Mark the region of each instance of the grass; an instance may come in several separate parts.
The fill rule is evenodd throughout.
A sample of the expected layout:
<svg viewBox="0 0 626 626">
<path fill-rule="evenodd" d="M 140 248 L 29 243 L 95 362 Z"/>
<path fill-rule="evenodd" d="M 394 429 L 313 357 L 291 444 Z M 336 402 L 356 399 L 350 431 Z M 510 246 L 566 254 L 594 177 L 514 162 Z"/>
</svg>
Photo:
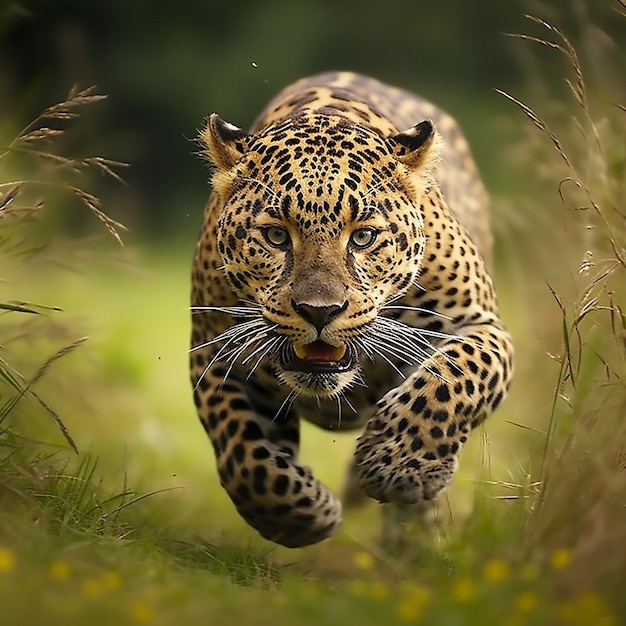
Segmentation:
<svg viewBox="0 0 626 626">
<path fill-rule="evenodd" d="M 573 95 L 563 114 L 551 118 L 508 95 L 530 134 L 508 158 L 521 170 L 536 176 L 529 198 L 499 199 L 498 228 L 503 246 L 497 279 L 503 313 L 518 345 L 518 371 L 510 399 L 473 437 L 456 481 L 437 511 L 438 540 L 417 558 L 396 558 L 377 547 L 379 511 L 375 504 L 349 512 L 338 537 L 311 548 L 292 551 L 268 545 L 243 524 L 219 487 L 209 445 L 195 418 L 187 377 L 188 277 L 191 249 L 127 250 L 110 241 L 57 247 L 43 236 L 55 217 L 40 201 L 61 192 L 75 196 L 119 236 L 120 226 L 108 220 L 85 186 L 89 167 L 107 160 L 81 161 L 27 152 L 33 142 L 59 140 L 59 133 L 40 131 L 40 119 L 1 155 L 2 175 L 13 169 L 29 173 L 0 182 L 0 420 L 0 624 L 130 624 L 215 623 L 272 624 L 286 620 L 295 625 L 348 621 L 366 625 L 383 623 L 618 625 L 626 620 L 623 582 L 626 578 L 626 423 L 626 268 L 624 107 L 591 98 L 574 48 L 560 31 L 539 21 L 537 40 L 564 57 Z M 339 490 L 354 439 L 305 428 L 303 457 L 326 483 Z M 75 106 L 50 109 L 74 114 Z"/>
</svg>

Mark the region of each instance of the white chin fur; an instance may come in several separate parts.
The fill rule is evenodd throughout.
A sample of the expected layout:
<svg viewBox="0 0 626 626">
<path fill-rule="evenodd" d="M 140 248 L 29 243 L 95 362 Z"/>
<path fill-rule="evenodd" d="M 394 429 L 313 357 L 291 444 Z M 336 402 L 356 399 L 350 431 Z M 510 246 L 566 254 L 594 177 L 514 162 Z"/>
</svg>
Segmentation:
<svg viewBox="0 0 626 626">
<path fill-rule="evenodd" d="M 314 373 L 290 371 L 281 371 L 278 375 L 281 381 L 288 387 L 297 391 L 300 395 L 321 398 L 333 398 L 345 391 L 353 384 L 356 376 L 356 371 L 352 371 L 335 373 Z"/>
</svg>

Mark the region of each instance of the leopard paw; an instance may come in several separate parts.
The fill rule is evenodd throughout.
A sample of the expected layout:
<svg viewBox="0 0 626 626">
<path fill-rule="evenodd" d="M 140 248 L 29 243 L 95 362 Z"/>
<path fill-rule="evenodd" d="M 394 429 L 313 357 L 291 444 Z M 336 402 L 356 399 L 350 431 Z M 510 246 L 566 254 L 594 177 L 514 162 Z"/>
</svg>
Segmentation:
<svg viewBox="0 0 626 626">
<path fill-rule="evenodd" d="M 368 496 L 380 502 L 391 502 L 401 504 L 416 504 L 435 499 L 450 483 L 458 466 L 458 459 L 456 455 L 449 455 L 444 458 L 439 458 L 436 453 L 427 451 L 410 455 L 387 444 L 371 446 L 362 438 L 357 446 L 355 454 L 355 465 L 360 481 L 361 487 Z"/>
</svg>

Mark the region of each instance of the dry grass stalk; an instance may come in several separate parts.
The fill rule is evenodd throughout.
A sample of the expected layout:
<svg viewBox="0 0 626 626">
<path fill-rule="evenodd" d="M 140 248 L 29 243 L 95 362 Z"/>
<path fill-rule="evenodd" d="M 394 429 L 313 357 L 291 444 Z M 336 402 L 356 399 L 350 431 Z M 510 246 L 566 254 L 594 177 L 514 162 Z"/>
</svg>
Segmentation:
<svg viewBox="0 0 626 626">
<path fill-rule="evenodd" d="M 30 158 L 31 166 L 36 173 L 20 179 L 0 182 L 0 216 L 17 197 L 26 190 L 35 188 L 44 194 L 49 190 L 58 190 L 71 193 L 98 218 L 112 236 L 121 244 L 120 232 L 126 230 L 124 225 L 106 215 L 101 209 L 100 200 L 80 186 L 72 183 L 69 179 L 76 175 L 83 175 L 89 170 L 96 170 L 122 182 L 121 176 L 114 170 L 128 166 L 127 164 L 97 156 L 79 159 L 63 156 L 43 147 L 58 140 L 66 133 L 65 128 L 51 126 L 50 122 L 64 122 L 68 120 L 74 120 L 80 116 L 79 108 L 104 100 L 106 96 L 96 93 L 94 86 L 80 91 L 74 86 L 64 101 L 50 106 L 40 115 L 20 131 L 7 147 L 0 151 L 0 162 L 11 155 L 22 155 Z M 45 164 L 52 166 L 51 171 L 46 170 Z M 37 208 L 41 208 L 44 203 L 38 203 Z"/>
<path fill-rule="evenodd" d="M 77 159 L 58 154 L 51 149 L 65 134 L 64 122 L 78 118 L 81 108 L 104 100 L 106 96 L 96 93 L 94 86 L 83 90 L 73 87 L 64 101 L 51 106 L 19 132 L 15 138 L 0 152 L 0 165 L 12 157 L 22 157 L 15 168 L 27 174 L 14 180 L 0 181 L 0 251 L 17 257 L 42 251 L 49 243 L 32 244 L 27 227 L 32 217 L 43 207 L 48 194 L 59 190 L 73 195 L 96 216 L 114 238 L 121 244 L 120 232 L 126 228 L 122 224 L 106 215 L 102 209 L 100 199 L 83 187 L 81 178 L 90 170 L 95 170 L 122 181 L 115 169 L 126 165 L 100 156 Z M 11 392 L 0 406 L 0 422 L 4 420 L 24 397 L 31 396 L 50 416 L 71 448 L 77 453 L 77 447 L 61 417 L 33 388 L 57 361 L 75 350 L 87 340 L 82 336 L 58 350 L 38 367 L 34 375 L 28 380 L 5 359 L 0 357 L 0 380 Z M 61 309 L 22 302 L 0 302 L 0 313 L 37 315 L 48 310 Z M 44 198 L 28 202 L 27 193 L 33 190 Z M 4 336 L 0 348 L 5 348 L 16 337 Z M 19 230 L 27 232 L 22 236 L 18 235 Z M 30 337 L 32 330 L 24 332 Z"/>
<path fill-rule="evenodd" d="M 547 552 L 565 546 L 572 550 L 576 562 L 560 579 L 565 593 L 572 595 L 588 589 L 604 592 L 618 589 L 626 573 L 626 526 L 623 522 L 626 503 L 626 422 L 626 319 L 624 312 L 626 305 L 626 209 L 616 172 L 626 172 L 626 158 L 622 148 L 615 150 L 614 141 L 620 141 L 620 133 L 609 132 L 610 118 L 597 119 L 591 104 L 580 61 L 572 44 L 562 32 L 541 19 L 530 17 L 532 21 L 556 37 L 556 42 L 529 35 L 513 35 L 555 50 L 566 57 L 574 78 L 566 81 L 577 108 L 567 142 L 582 140 L 581 145 L 565 148 L 564 142 L 533 109 L 506 93 L 499 92 L 515 104 L 549 140 L 566 166 L 566 172 L 558 183 L 557 192 L 566 220 L 570 245 L 581 252 L 577 269 L 565 268 L 563 274 L 573 276 L 574 295 L 564 296 L 561 283 L 547 285 L 560 312 L 562 345 L 559 354 L 552 357 L 560 363 L 537 484 L 541 485 L 537 493 L 532 493 L 528 532 L 531 545 Z M 568 201 L 568 190 L 571 186 L 583 194 L 573 211 Z M 626 109 L 621 103 L 611 110 L 620 113 Z M 624 9 L 626 2 L 617 0 Z"/>
</svg>

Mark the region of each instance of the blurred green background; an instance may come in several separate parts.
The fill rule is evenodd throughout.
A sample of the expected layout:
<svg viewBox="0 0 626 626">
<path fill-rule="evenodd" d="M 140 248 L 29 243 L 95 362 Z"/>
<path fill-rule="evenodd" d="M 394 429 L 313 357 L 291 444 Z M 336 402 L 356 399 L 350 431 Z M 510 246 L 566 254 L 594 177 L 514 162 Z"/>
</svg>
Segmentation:
<svg viewBox="0 0 626 626">
<path fill-rule="evenodd" d="M 597 2 L 517 0 L 441 0 L 437 2 L 352 0 L 295 2 L 290 0 L 239 1 L 191 0 L 155 2 L 147 0 L 92 2 L 80 0 L 8 0 L 0 11 L 0 120 L 24 125 L 46 106 L 62 99 L 75 82 L 84 87 L 95 84 L 110 97 L 106 105 L 90 112 L 90 128 L 74 139 L 78 154 L 95 153 L 132 164 L 124 173 L 127 189 L 104 181 L 97 187 L 109 214 L 132 227 L 131 237 L 146 236 L 186 237 L 197 229 L 208 190 L 206 166 L 195 155 L 194 139 L 206 116 L 213 111 L 240 126 L 247 127 L 266 102 L 282 87 L 306 75 L 330 69 L 353 69 L 419 93 L 453 114 L 464 125 L 492 193 L 511 192 L 511 186 L 524 186 L 501 158 L 508 145 L 519 136 L 519 112 L 494 92 L 495 88 L 527 96 L 533 71 L 545 77 L 563 67 L 562 59 L 507 37 L 504 33 L 538 31 L 523 15 L 528 12 L 558 24 L 591 55 L 602 54 L 605 41 L 583 41 L 589 25 L 615 39 L 626 36 L 623 20 L 616 19 L 616 4 L 607 0 Z M 73 224 L 89 218 L 81 212 L 70 219 Z M 563 90 L 563 81 L 542 88 Z M 514 124 L 501 123 L 512 116 Z"/>
</svg>

